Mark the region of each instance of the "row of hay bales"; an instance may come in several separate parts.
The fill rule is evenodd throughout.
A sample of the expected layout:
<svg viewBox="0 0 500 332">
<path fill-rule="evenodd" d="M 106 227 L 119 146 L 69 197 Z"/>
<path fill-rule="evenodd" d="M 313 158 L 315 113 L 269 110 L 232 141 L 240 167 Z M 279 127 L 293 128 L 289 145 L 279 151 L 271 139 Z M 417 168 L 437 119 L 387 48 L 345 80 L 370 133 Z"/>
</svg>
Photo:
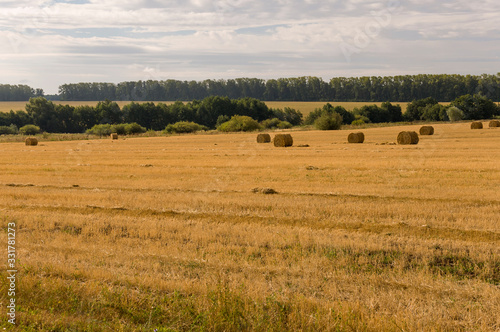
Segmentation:
<svg viewBox="0 0 500 332">
<path fill-rule="evenodd" d="M 483 123 L 478 121 L 476 121 L 471 123 L 471 129 L 483 129 Z M 500 120 L 493 120 L 489 122 L 489 127 L 491 128 L 500 127 Z"/>
<path fill-rule="evenodd" d="M 288 147 L 293 145 L 293 139 L 291 135 L 289 134 L 276 134 L 273 140 L 274 146 L 279 147 Z M 271 141 L 271 137 L 268 133 L 264 133 L 262 134 L 258 134 L 257 139 L 257 143 L 270 143 Z"/>
<path fill-rule="evenodd" d="M 419 140 L 419 136 L 416 132 L 412 131 L 403 131 L 398 134 L 397 139 L 397 143 L 401 145 L 418 144 Z M 365 138 L 364 133 L 360 132 L 355 133 L 350 133 L 348 136 L 348 143 L 363 143 Z M 420 135 L 434 135 L 434 128 L 431 126 L 423 126 L 420 130 Z"/>
</svg>

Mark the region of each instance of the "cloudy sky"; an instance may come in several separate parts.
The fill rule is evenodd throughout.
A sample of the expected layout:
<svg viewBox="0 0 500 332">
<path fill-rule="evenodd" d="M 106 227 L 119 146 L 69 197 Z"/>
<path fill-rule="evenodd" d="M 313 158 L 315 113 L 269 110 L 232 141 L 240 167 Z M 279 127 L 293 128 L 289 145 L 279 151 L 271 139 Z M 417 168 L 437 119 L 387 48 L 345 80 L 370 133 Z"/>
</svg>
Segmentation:
<svg viewBox="0 0 500 332">
<path fill-rule="evenodd" d="M 411 0 L 391 1 L 353 0 L 165 0 L 0 0 L 0 84 L 26 84 L 44 89 L 46 93 L 57 93 L 58 86 L 65 83 L 90 82 L 113 82 L 168 79 L 195 80 L 245 77 L 272 78 L 306 76 L 319 76 L 326 80 L 336 76 L 393 75 L 426 73 L 493 74 L 500 72 L 500 1 L 496 0 Z"/>
</svg>

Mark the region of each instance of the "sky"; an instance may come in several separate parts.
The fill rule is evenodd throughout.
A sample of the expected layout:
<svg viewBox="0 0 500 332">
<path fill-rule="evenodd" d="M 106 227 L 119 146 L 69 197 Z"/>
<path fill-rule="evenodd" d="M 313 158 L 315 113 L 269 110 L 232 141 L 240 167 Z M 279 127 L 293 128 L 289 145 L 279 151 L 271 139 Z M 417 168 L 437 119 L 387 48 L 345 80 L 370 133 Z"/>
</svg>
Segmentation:
<svg viewBox="0 0 500 332">
<path fill-rule="evenodd" d="M 315 76 L 328 80 L 333 77 L 386 76 L 414 74 L 496 74 L 500 72 L 500 0 L 445 0 L 441 1 L 423 0 L 378 1 L 364 0 L 214 0 L 66 0 L 0 0 L 0 84 L 26 84 L 34 88 L 43 88 L 46 94 L 56 94 L 61 84 L 84 82 L 113 82 L 174 79 L 183 80 L 224 79 L 247 77 L 267 79 L 286 77 Z"/>
</svg>

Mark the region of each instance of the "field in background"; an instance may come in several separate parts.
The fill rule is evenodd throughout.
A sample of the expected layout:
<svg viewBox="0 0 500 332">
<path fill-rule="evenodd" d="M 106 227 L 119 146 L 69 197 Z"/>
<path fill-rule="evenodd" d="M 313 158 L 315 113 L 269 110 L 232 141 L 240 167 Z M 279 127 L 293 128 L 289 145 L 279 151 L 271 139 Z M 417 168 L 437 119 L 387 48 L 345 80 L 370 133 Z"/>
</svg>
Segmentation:
<svg viewBox="0 0 500 332">
<path fill-rule="evenodd" d="M 284 148 L 255 143 L 256 134 L 219 134 L 81 141 L 44 142 L 33 148 L 20 143 L 0 143 L 0 172 L 0 203 L 2 226 L 0 241 L 6 248 L 8 221 L 17 223 L 19 328 L 38 330 L 131 330 L 154 331 L 193 330 L 234 331 L 247 330 L 382 331 L 499 331 L 500 295 L 500 195 L 500 129 L 470 130 L 467 123 L 435 125 L 436 135 L 422 138 L 418 146 L 392 146 L 400 130 L 419 130 L 414 126 L 365 129 L 365 144 L 346 144 L 347 131 L 293 131 L 294 147 Z M 1 273 L 0 298 L 7 296 L 7 276 Z M 278 194 L 266 195 L 256 188 L 273 188 Z M 0 328 L 9 326 L 2 318 Z M 0 312 L 5 317 L 5 304 Z"/>
<path fill-rule="evenodd" d="M 328 102 L 281 102 L 269 101 L 265 103 L 272 108 L 280 108 L 289 107 L 301 111 L 305 116 L 311 112 L 316 108 L 321 108 Z M 11 110 L 24 110 L 26 102 L 0 102 L 0 112 L 8 112 Z M 375 104 L 379 105 L 382 103 L 366 102 L 329 102 L 334 106 L 342 106 L 351 111 L 355 108 L 361 107 L 364 105 L 370 105 Z M 98 101 L 54 101 L 55 104 L 60 104 L 74 106 L 86 105 L 95 106 L 97 105 Z M 131 102 L 129 101 L 117 101 L 118 105 L 121 107 Z M 400 104 L 404 113 L 407 103 L 405 102 L 400 103 L 396 102 L 393 104 Z M 170 101 L 161 103 L 171 104 L 174 102 Z M 139 103 L 143 103 L 141 100 Z"/>
</svg>

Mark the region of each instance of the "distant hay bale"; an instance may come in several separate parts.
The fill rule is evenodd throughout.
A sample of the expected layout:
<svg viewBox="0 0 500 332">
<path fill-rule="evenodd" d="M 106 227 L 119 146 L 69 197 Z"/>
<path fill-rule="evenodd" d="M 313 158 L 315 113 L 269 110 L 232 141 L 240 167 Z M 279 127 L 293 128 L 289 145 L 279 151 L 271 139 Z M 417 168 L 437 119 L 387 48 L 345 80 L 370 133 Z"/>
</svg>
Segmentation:
<svg viewBox="0 0 500 332">
<path fill-rule="evenodd" d="M 489 127 L 492 128 L 496 127 L 500 127 L 500 120 L 493 120 L 489 122 Z"/>
<path fill-rule="evenodd" d="M 116 133 L 112 133 L 110 136 L 112 140 L 117 140 L 118 138 L 118 134 Z"/>
<path fill-rule="evenodd" d="M 420 135 L 433 135 L 434 133 L 434 128 L 431 126 L 422 126 L 420 129 Z"/>
<path fill-rule="evenodd" d="M 293 139 L 291 135 L 289 134 L 276 134 L 274 137 L 274 146 L 277 147 L 288 147 L 293 145 Z"/>
<path fill-rule="evenodd" d="M 418 134 L 416 132 L 412 131 L 402 131 L 404 132 L 400 132 L 397 137 L 397 143 L 401 145 L 416 144 L 418 144 L 419 140 Z"/>
<path fill-rule="evenodd" d="M 481 122 L 472 122 L 471 125 L 471 129 L 483 129 L 483 123 Z"/>
<path fill-rule="evenodd" d="M 348 142 L 351 143 L 363 143 L 365 138 L 363 133 L 362 132 L 358 132 L 356 133 L 350 133 L 348 136 Z"/>
<path fill-rule="evenodd" d="M 37 138 L 33 137 L 27 137 L 25 141 L 25 145 L 28 146 L 34 146 L 38 145 L 38 141 Z"/>
<path fill-rule="evenodd" d="M 258 134 L 257 139 L 257 143 L 270 143 L 271 141 L 271 136 L 269 134 L 265 133 L 263 134 Z"/>
</svg>

